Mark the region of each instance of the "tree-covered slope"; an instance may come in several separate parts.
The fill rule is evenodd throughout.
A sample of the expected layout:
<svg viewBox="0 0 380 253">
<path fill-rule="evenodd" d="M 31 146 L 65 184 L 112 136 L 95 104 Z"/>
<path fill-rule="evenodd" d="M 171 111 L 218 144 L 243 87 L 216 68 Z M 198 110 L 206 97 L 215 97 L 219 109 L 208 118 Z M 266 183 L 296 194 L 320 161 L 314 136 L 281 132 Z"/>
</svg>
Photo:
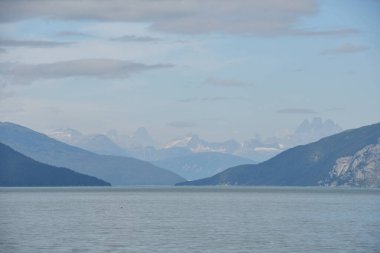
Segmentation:
<svg viewBox="0 0 380 253">
<path fill-rule="evenodd" d="M 104 181 L 94 177 L 78 173 L 69 169 L 51 166 L 46 164 L 41 163 L 29 158 L 5 145 L 0 142 L 0 186 L 109 186 L 110 184 Z"/>
</svg>

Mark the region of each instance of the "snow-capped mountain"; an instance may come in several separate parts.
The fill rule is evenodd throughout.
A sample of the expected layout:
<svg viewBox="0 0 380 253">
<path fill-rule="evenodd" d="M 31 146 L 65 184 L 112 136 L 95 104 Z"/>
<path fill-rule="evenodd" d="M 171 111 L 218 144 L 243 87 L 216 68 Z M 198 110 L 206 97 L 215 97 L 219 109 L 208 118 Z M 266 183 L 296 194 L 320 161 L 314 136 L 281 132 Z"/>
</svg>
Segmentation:
<svg viewBox="0 0 380 253">
<path fill-rule="evenodd" d="M 338 133 L 342 130 L 337 124 L 330 120 L 323 121 L 321 118 L 315 118 L 311 120 L 306 119 L 291 133 L 281 137 L 262 138 L 257 136 L 242 143 L 232 139 L 219 142 L 210 142 L 201 138 L 195 134 L 191 134 L 175 139 L 163 146 L 159 147 L 146 129 L 142 128 L 137 129 L 131 136 L 119 133 L 114 130 L 109 131 L 106 135 L 99 134 L 93 135 L 85 135 L 73 129 L 62 129 L 52 132 L 50 136 L 63 142 L 99 153 L 103 154 L 122 155 L 127 154 L 136 158 L 148 161 L 154 161 L 188 155 L 194 153 L 215 152 L 234 155 L 247 158 L 259 162 L 264 161 L 291 147 L 305 144 L 316 141 L 324 137 Z"/>
<path fill-rule="evenodd" d="M 181 138 L 179 138 L 172 141 L 164 146 L 165 149 L 176 147 L 186 148 L 190 149 L 194 153 L 207 152 L 211 152 L 230 153 L 230 154 L 234 153 L 241 148 L 241 144 L 234 140 L 229 140 L 222 142 L 209 142 L 205 140 L 201 139 L 196 135 L 191 134 Z"/>
<path fill-rule="evenodd" d="M 262 161 L 267 159 L 277 154 L 286 148 L 284 145 L 278 142 L 278 140 L 274 141 L 263 141 L 258 138 L 247 141 L 242 144 L 233 139 L 221 142 L 209 142 L 200 138 L 196 135 L 191 134 L 182 138 L 178 138 L 170 142 L 164 146 L 164 149 L 179 148 L 184 148 L 189 150 L 193 153 L 211 152 L 215 152 L 228 154 L 235 155 L 258 161 Z"/>
<path fill-rule="evenodd" d="M 83 134 L 76 130 L 69 128 L 65 128 L 67 129 L 57 129 L 49 133 L 48 135 L 52 138 L 59 140 L 63 142 L 71 145 L 79 141 L 83 136 Z"/>
<path fill-rule="evenodd" d="M 69 128 L 65 129 L 59 129 L 52 132 L 48 134 L 50 137 L 65 143 L 71 145 L 90 151 L 100 154 L 109 155 L 125 156 L 129 156 L 126 150 L 120 147 L 111 140 L 106 136 L 102 134 L 97 134 L 85 135 L 76 130 Z"/>
<path fill-rule="evenodd" d="M 264 139 L 259 136 L 246 141 L 241 144 L 235 140 L 229 140 L 222 142 L 209 142 L 198 137 L 197 135 L 191 134 L 184 137 L 175 139 L 164 146 L 164 149 L 169 149 L 174 147 L 181 148 L 188 148 L 192 153 L 209 152 L 218 152 L 236 155 L 257 161 L 263 161 L 268 159 L 289 148 L 299 145 L 301 145 L 316 141 L 324 137 L 335 134 L 343 130 L 331 120 L 324 121 L 320 118 L 315 118 L 310 121 L 306 119 L 297 127 L 293 133 L 280 137 L 273 137 Z"/>
</svg>

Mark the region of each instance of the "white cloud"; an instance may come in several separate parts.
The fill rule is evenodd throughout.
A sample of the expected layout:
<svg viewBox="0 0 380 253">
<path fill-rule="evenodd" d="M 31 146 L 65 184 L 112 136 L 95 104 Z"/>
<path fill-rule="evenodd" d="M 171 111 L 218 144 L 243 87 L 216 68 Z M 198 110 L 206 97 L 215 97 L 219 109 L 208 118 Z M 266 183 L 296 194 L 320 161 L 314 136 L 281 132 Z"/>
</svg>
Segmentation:
<svg viewBox="0 0 380 253">
<path fill-rule="evenodd" d="M 158 41 L 159 39 L 154 37 L 146 36 L 127 35 L 126 35 L 110 39 L 114 41 L 125 42 L 147 42 Z"/>
<path fill-rule="evenodd" d="M 99 59 L 84 59 L 72 60 L 40 64 L 22 64 L 0 63 L 0 73 L 5 79 L 7 84 L 27 84 L 39 79 L 55 79 L 73 77 L 89 77 L 107 79 L 121 78 L 120 79 L 126 78 L 133 74 L 149 70 L 167 68 L 173 67 L 173 65 L 167 64 L 162 64 L 148 65 L 134 62 L 111 59 L 97 58 Z"/>
<path fill-rule="evenodd" d="M 305 31 L 295 29 L 297 23 L 300 18 L 318 13 L 318 9 L 314 0 L 268 0 L 264 1 L 258 0 L 237 0 L 233 1 L 225 0 L 190 0 L 184 1 L 162 0 L 114 0 L 110 1 L 96 0 L 53 0 L 49 1 L 43 0 L 36 0 L 32 1 L 26 0 L 2 0 L 0 4 L 0 21 L 16 21 L 30 18 L 41 17 L 50 19 L 73 20 L 87 20 L 133 22 L 146 23 L 154 30 L 171 33 L 190 34 L 210 33 L 245 34 L 251 34 L 268 36 L 279 35 L 330 35 L 343 32 L 351 32 L 347 29 L 327 31 Z"/>
<path fill-rule="evenodd" d="M 185 103 L 204 102 L 212 102 L 231 101 L 246 101 L 247 99 L 246 97 L 240 96 L 215 96 L 213 97 L 192 98 L 186 98 L 177 100 L 177 102 Z"/>
<path fill-rule="evenodd" d="M 65 37 L 91 37 L 92 35 L 86 33 L 71 31 L 64 31 L 57 33 L 58 36 Z"/>
<path fill-rule="evenodd" d="M 369 49 L 367 46 L 361 45 L 357 45 L 346 43 L 335 48 L 323 50 L 321 53 L 323 55 L 340 54 L 344 54 L 355 53 L 365 51 Z"/>
<path fill-rule="evenodd" d="M 23 40 L 5 39 L 0 39 L 0 46 L 7 47 L 31 47 L 42 48 L 53 47 L 62 46 L 70 44 L 73 44 L 70 42 L 59 42 L 55 41 L 35 40 Z"/>
</svg>

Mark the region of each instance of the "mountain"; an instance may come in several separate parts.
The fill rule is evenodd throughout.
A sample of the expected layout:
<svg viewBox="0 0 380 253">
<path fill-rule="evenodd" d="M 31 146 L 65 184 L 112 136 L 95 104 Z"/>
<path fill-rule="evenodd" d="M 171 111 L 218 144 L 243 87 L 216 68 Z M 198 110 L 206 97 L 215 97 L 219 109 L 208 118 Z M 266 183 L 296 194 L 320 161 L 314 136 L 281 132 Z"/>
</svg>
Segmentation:
<svg viewBox="0 0 380 253">
<path fill-rule="evenodd" d="M 64 143 L 78 147 L 95 153 L 105 155 L 126 156 L 130 156 L 127 151 L 120 147 L 116 144 L 109 138 L 106 135 L 100 134 L 85 135 L 74 129 L 66 128 L 68 129 L 59 129 L 49 133 L 49 136 Z"/>
<path fill-rule="evenodd" d="M 127 156 L 150 162 L 182 156 L 189 155 L 193 153 L 213 152 L 229 154 L 245 158 L 256 161 L 265 161 L 287 149 L 296 146 L 312 142 L 324 137 L 340 132 L 342 129 L 335 123 L 331 120 L 324 121 L 320 118 L 315 118 L 311 120 L 306 119 L 293 131 L 281 136 L 276 136 L 264 139 L 257 135 L 253 138 L 242 143 L 232 139 L 218 142 L 212 142 L 202 139 L 197 134 L 191 134 L 175 139 L 163 146 L 159 147 L 146 129 L 142 127 L 137 129 L 131 136 L 120 134 L 115 130 L 108 131 L 106 135 L 100 134 L 85 135 L 73 129 L 59 129 L 49 134 L 49 136 L 73 146 L 79 147 L 96 153 L 106 155 Z"/>
<path fill-rule="evenodd" d="M 262 185 L 285 186 L 343 186 L 341 185 L 355 186 L 380 187 L 380 123 L 342 132 L 322 139 L 316 142 L 295 147 L 281 153 L 268 161 L 255 165 L 244 165 L 230 168 L 214 176 L 199 180 L 181 183 L 177 185 L 217 185 L 221 184 L 234 185 Z"/>
<path fill-rule="evenodd" d="M 160 160 L 173 158 L 193 154 L 190 150 L 186 148 L 176 147 L 165 149 L 157 149 L 154 147 L 135 147 L 137 148 L 129 149 L 128 151 L 132 156 L 138 159 L 139 159 L 152 162 Z"/>
<path fill-rule="evenodd" d="M 228 153 L 232 154 L 241 148 L 241 144 L 234 140 L 229 140 L 222 142 L 209 142 L 205 140 L 201 139 L 196 135 L 191 134 L 182 138 L 178 138 L 165 145 L 164 149 L 169 149 L 174 147 L 178 147 L 187 148 L 195 153 L 204 152 L 217 152 Z"/>
<path fill-rule="evenodd" d="M 135 131 L 130 139 L 130 142 L 129 146 L 136 147 L 154 147 L 156 143 L 155 142 L 146 129 L 142 127 L 140 127 Z"/>
<path fill-rule="evenodd" d="M 107 155 L 122 156 L 129 156 L 128 152 L 117 145 L 110 140 L 107 136 L 100 134 L 96 134 L 92 135 L 87 135 L 80 139 L 77 143 L 71 145 L 73 145 L 89 151 L 99 154 Z"/>
<path fill-rule="evenodd" d="M 296 146 L 305 144 L 316 141 L 322 138 L 341 132 L 342 128 L 331 120 L 327 120 L 323 121 L 321 118 L 317 117 L 311 120 L 305 119 L 293 132 L 280 136 L 276 136 L 264 139 L 257 135 L 255 138 L 245 141 L 242 145 L 241 150 L 237 151 L 235 154 L 240 156 L 249 158 L 258 161 L 264 161 L 275 156 L 285 150 Z"/>
<path fill-rule="evenodd" d="M 70 168 L 77 172 L 95 176 L 109 182 L 113 185 L 172 185 L 185 179 L 167 170 L 158 167 L 146 162 L 132 158 L 114 156 L 100 155 L 60 142 L 45 135 L 34 131 L 25 127 L 10 123 L 0 123 L 0 141 L 19 152 L 35 160 L 55 166 Z"/>
<path fill-rule="evenodd" d="M 64 129 L 58 129 L 48 134 L 51 137 L 60 141 L 71 145 L 72 144 L 78 142 L 82 137 L 83 139 L 83 134 L 78 131 L 74 129 L 68 128 Z"/>
<path fill-rule="evenodd" d="M 156 143 L 149 133 L 144 127 L 140 127 L 130 136 L 122 134 L 120 134 L 115 130 L 111 130 L 107 132 L 107 136 L 115 143 L 121 147 L 125 149 L 133 149 L 147 147 L 155 147 Z"/>
<path fill-rule="evenodd" d="M 342 128 L 331 120 L 327 120 L 323 121 L 321 118 L 317 117 L 310 120 L 306 119 L 299 125 L 291 136 L 289 141 L 285 142 L 289 144 L 287 146 L 304 144 L 309 143 L 312 141 L 318 140 L 324 137 L 332 135 L 341 132 Z"/>
<path fill-rule="evenodd" d="M 211 176 L 224 170 L 230 167 L 239 165 L 244 164 L 251 164 L 255 163 L 254 161 L 236 156 L 228 154 L 213 152 L 205 152 L 201 153 L 197 153 L 184 156 L 170 158 L 153 162 L 156 165 L 160 167 L 165 168 L 180 175 L 188 180 L 193 180 Z"/>
<path fill-rule="evenodd" d="M 260 137 L 256 137 L 256 138 L 246 141 L 242 144 L 242 148 L 238 151 L 237 150 L 236 154 L 242 157 L 245 157 L 259 161 L 264 161 L 269 159 L 286 149 L 285 145 L 284 145 L 282 140 L 278 138 L 272 138 L 264 140 L 263 141 Z"/>
<path fill-rule="evenodd" d="M 164 149 L 178 148 L 187 149 L 193 153 L 210 152 L 216 152 L 234 155 L 257 161 L 264 161 L 269 159 L 287 149 L 315 141 L 322 138 L 343 131 L 340 127 L 331 120 L 323 120 L 317 117 L 310 120 L 306 119 L 293 131 L 284 135 L 265 138 L 261 138 L 259 135 L 242 143 L 240 143 L 232 139 L 221 142 L 210 142 L 200 138 L 194 134 L 190 134 L 181 138 L 178 138 L 166 144 L 163 148 Z"/>
<path fill-rule="evenodd" d="M 76 130 L 68 128 L 66 129 L 58 129 L 48 134 L 51 137 L 57 140 L 73 146 L 81 148 L 98 154 L 105 155 L 126 156 L 135 158 L 146 161 L 155 161 L 163 159 L 176 157 L 191 154 L 192 152 L 186 148 L 175 147 L 166 149 L 158 149 L 153 146 L 144 146 L 150 143 L 151 145 L 153 141 L 145 128 L 138 128 L 132 137 L 120 135 L 114 130 L 109 131 L 107 135 L 99 134 L 95 134 L 89 135 L 83 134 Z"/>
<path fill-rule="evenodd" d="M 41 163 L 29 158 L 5 145 L 0 142 L 0 186 L 110 186 L 110 184 L 97 178 L 78 173 L 69 169 L 56 167 Z"/>
</svg>

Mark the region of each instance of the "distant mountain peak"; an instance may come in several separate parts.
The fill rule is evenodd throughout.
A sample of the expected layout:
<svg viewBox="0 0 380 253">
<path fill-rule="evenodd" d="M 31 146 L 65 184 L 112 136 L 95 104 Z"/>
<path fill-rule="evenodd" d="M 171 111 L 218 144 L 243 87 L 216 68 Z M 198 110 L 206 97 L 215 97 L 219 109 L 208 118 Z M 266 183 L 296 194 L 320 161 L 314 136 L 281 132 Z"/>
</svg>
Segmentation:
<svg viewBox="0 0 380 253">
<path fill-rule="evenodd" d="M 342 128 L 331 120 L 329 119 L 324 121 L 319 117 L 315 117 L 310 121 L 306 119 L 296 128 L 295 133 L 296 134 L 307 134 L 316 133 L 316 134 L 320 133 L 320 135 L 323 135 L 327 133 L 327 135 L 336 133 L 342 131 Z"/>
<path fill-rule="evenodd" d="M 231 154 L 237 151 L 241 146 L 237 141 L 232 139 L 222 142 L 209 142 L 205 140 L 200 138 L 197 134 L 187 134 L 185 137 L 179 138 L 172 141 L 164 146 L 165 150 L 166 149 L 177 147 L 186 148 L 190 149 L 193 153 L 208 152 L 214 152 L 229 153 Z"/>
<path fill-rule="evenodd" d="M 139 127 L 133 134 L 131 138 L 129 140 L 129 146 L 136 147 L 142 147 L 155 146 L 156 143 L 145 127 Z"/>
<path fill-rule="evenodd" d="M 145 136 L 144 137 L 148 136 L 150 137 L 149 133 L 145 127 L 140 127 L 134 132 L 133 137 Z"/>
</svg>

